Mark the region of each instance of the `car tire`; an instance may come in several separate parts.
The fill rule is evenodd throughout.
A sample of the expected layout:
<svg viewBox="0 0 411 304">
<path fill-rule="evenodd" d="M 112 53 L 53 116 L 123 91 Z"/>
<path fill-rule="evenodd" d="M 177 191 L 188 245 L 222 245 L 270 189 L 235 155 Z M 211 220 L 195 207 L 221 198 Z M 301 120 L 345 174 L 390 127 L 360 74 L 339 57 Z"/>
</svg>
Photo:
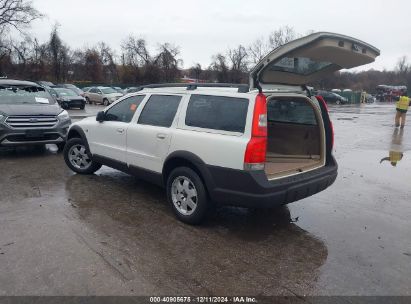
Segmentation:
<svg viewBox="0 0 411 304">
<path fill-rule="evenodd" d="M 103 105 L 106 106 L 110 105 L 109 104 L 109 100 L 108 99 L 104 99 L 103 101 Z"/>
<path fill-rule="evenodd" d="M 92 104 L 92 103 L 88 97 L 85 97 L 86 101 L 86 103 L 91 104 Z"/>
<path fill-rule="evenodd" d="M 336 100 L 336 104 L 339 105 L 341 104 L 341 101 L 340 100 Z"/>
<path fill-rule="evenodd" d="M 73 171 L 80 174 L 92 174 L 101 168 L 102 165 L 92 160 L 92 157 L 90 153 L 87 148 L 87 146 L 81 138 L 72 138 L 66 142 L 63 153 L 64 155 L 64 159 L 68 167 Z"/>
<path fill-rule="evenodd" d="M 170 204 L 177 219 L 185 223 L 193 225 L 200 224 L 205 218 L 209 210 L 211 205 L 209 202 L 205 185 L 197 173 L 188 167 L 178 167 L 168 175 L 166 189 L 167 193 L 167 199 Z"/>
<path fill-rule="evenodd" d="M 85 109 L 85 104 L 84 104 L 80 106 L 80 109 L 83 110 Z"/>
</svg>

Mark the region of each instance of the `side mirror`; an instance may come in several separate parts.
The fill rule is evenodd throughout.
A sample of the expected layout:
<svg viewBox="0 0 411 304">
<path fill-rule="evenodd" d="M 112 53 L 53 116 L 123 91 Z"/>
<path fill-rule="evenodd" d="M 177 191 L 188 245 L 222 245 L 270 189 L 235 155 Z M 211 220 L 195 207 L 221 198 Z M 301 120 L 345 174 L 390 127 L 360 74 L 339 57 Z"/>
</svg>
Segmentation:
<svg viewBox="0 0 411 304">
<path fill-rule="evenodd" d="M 106 115 L 105 117 L 105 112 L 103 111 L 99 111 L 96 116 L 96 121 L 101 122 L 105 121 Z"/>
</svg>

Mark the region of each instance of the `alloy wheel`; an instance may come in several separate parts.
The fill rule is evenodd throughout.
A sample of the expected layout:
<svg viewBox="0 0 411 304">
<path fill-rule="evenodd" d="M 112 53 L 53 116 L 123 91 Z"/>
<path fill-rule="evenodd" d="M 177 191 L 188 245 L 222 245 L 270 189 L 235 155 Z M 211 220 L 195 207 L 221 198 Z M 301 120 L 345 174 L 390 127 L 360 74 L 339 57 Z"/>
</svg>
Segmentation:
<svg viewBox="0 0 411 304">
<path fill-rule="evenodd" d="M 174 180 L 171 186 L 171 195 L 172 201 L 175 207 L 181 214 L 186 215 L 190 215 L 196 210 L 197 206 L 198 198 L 197 191 L 194 184 L 188 177 L 182 176 L 177 176 Z"/>
</svg>

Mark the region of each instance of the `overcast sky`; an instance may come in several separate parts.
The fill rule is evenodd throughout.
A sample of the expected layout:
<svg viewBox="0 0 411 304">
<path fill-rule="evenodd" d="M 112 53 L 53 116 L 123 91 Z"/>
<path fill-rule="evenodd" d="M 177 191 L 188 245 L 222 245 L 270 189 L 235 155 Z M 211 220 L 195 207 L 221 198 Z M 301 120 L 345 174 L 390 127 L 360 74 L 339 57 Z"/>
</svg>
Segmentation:
<svg viewBox="0 0 411 304">
<path fill-rule="evenodd" d="M 130 34 L 145 38 L 153 50 L 159 43 L 170 42 L 180 47 L 181 57 L 184 61 L 184 67 L 189 67 L 198 62 L 207 67 L 213 54 L 224 51 L 239 44 L 247 45 L 258 37 L 267 37 L 270 32 L 284 25 L 288 25 L 294 28 L 296 32 L 304 34 L 311 30 L 336 32 L 358 38 L 375 46 L 381 50 L 381 55 L 375 62 L 360 69 L 392 69 L 400 56 L 406 55 L 411 62 L 411 1 L 400 0 L 381 1 L 346 0 L 342 1 L 322 0 L 301 1 L 295 0 L 235 0 L 192 0 L 188 1 L 170 0 L 81 0 L 34 0 L 33 5 L 48 16 L 42 20 L 34 22 L 31 32 L 42 41 L 47 40 L 52 27 L 57 21 L 60 25 L 61 38 L 73 48 L 90 46 L 100 41 L 105 41 L 119 53 L 121 41 Z"/>
</svg>

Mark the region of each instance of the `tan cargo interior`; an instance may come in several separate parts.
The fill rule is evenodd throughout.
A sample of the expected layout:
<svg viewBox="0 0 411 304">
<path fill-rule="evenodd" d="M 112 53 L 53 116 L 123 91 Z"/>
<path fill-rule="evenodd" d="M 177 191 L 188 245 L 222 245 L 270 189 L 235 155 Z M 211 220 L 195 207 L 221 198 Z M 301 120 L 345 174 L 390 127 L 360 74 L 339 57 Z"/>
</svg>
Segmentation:
<svg viewBox="0 0 411 304">
<path fill-rule="evenodd" d="M 305 98 L 285 98 L 273 97 L 268 100 L 268 138 L 265 171 L 269 179 L 273 179 L 304 172 L 324 165 L 324 136 L 322 120 L 318 109 Z M 293 119 L 294 116 L 297 116 L 300 109 L 305 112 L 303 118 Z M 276 107 L 269 107 L 273 102 L 276 103 Z M 285 115 L 277 113 L 282 111 L 287 111 Z M 290 103 L 294 105 L 290 111 L 289 109 Z M 285 119 L 288 114 L 290 120 Z"/>
</svg>

